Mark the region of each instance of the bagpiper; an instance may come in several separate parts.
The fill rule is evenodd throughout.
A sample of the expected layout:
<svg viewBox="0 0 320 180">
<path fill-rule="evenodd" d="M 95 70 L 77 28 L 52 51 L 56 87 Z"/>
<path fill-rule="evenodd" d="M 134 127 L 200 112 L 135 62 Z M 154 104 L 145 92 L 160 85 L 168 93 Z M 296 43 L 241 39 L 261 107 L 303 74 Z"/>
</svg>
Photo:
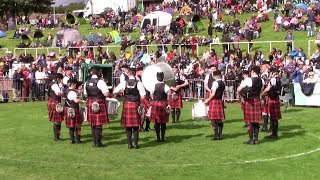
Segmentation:
<svg viewBox="0 0 320 180">
<path fill-rule="evenodd" d="M 80 118 L 79 108 L 79 104 L 81 103 L 85 103 L 86 102 L 82 100 L 81 101 L 79 91 L 78 93 L 77 88 L 79 84 L 77 80 L 75 79 L 69 79 L 67 83 L 68 83 L 69 88 L 65 90 L 65 102 L 64 115 L 65 119 L 66 127 L 69 128 L 70 141 L 72 144 L 77 143 L 82 143 L 80 136 L 81 134 L 81 128 L 82 122 Z"/>
<path fill-rule="evenodd" d="M 168 105 L 169 96 L 170 92 L 170 87 L 165 84 L 164 83 L 164 73 L 162 72 L 157 72 L 157 77 L 158 83 L 155 84 L 154 88 L 151 92 L 152 99 L 153 99 L 151 108 L 151 112 L 150 121 L 155 123 L 154 127 L 156 132 L 157 141 L 160 142 L 160 141 L 165 142 L 166 124 L 169 122 L 170 108 Z M 160 134 L 161 131 L 161 136 Z"/>
<path fill-rule="evenodd" d="M 272 133 L 271 135 L 264 137 L 267 139 L 278 139 L 278 120 L 282 119 L 280 107 L 281 107 L 279 97 L 281 89 L 281 83 L 280 79 L 278 75 L 279 71 L 277 68 L 272 67 L 271 69 L 270 67 L 271 78 L 269 83 L 265 90 L 264 89 L 263 94 L 266 94 L 268 97 L 268 107 L 270 115 L 270 122 Z"/>
<path fill-rule="evenodd" d="M 223 121 L 225 120 L 224 104 L 222 99 L 224 92 L 225 88 L 225 84 L 222 80 L 221 77 L 221 72 L 216 70 L 213 74 L 215 80 L 212 84 L 211 90 L 211 94 L 210 95 L 205 101 L 206 104 L 209 103 L 209 109 L 208 116 L 211 121 L 213 129 L 214 129 L 214 134 L 212 140 L 222 140 Z"/>
<path fill-rule="evenodd" d="M 61 141 L 62 139 L 60 138 L 61 130 L 61 123 L 63 120 L 63 105 L 61 104 L 61 100 L 62 92 L 60 87 L 63 77 L 63 75 L 59 73 L 56 73 L 51 75 L 53 79 L 52 80 L 49 84 L 48 93 L 48 97 L 49 97 L 47 106 L 48 108 L 49 116 L 49 121 L 53 122 L 54 141 Z"/>
<path fill-rule="evenodd" d="M 180 122 L 181 108 L 183 108 L 182 97 L 182 91 L 181 93 L 182 88 L 188 86 L 188 80 L 181 74 L 180 73 L 178 68 L 175 64 L 172 69 L 173 71 L 175 82 L 175 86 L 172 86 L 171 89 L 171 94 L 169 97 L 169 104 L 171 108 L 172 122 L 174 123 L 178 123 Z"/>
<path fill-rule="evenodd" d="M 139 147 L 138 143 L 139 133 L 139 128 L 141 124 L 141 116 L 144 111 L 140 111 L 140 105 L 141 99 L 144 99 L 146 94 L 144 87 L 140 80 L 136 80 L 136 69 L 132 68 L 131 67 L 128 71 L 128 79 L 129 80 L 120 82 L 120 84 L 114 89 L 113 93 L 116 94 L 121 93 L 119 92 L 124 92 L 124 98 L 123 109 L 121 118 L 121 122 L 122 126 L 126 127 L 127 140 L 128 144 L 128 149 L 133 149 L 131 148 L 138 149 Z M 133 143 L 132 140 L 132 134 L 133 136 Z"/>
<path fill-rule="evenodd" d="M 258 144 L 259 142 L 258 138 L 259 134 L 259 124 L 262 120 L 262 107 L 260 98 L 263 85 L 263 80 L 258 76 L 260 72 L 260 67 L 254 66 L 253 66 L 251 70 L 251 78 L 246 78 L 240 85 L 236 91 L 240 94 L 248 94 L 248 95 L 245 99 L 243 104 L 244 118 L 246 122 L 248 125 L 247 127 L 249 136 L 249 140 L 243 143 L 246 144 Z M 241 91 L 245 91 L 246 92 L 241 92 Z"/>
<path fill-rule="evenodd" d="M 106 83 L 103 79 L 99 78 L 101 77 L 100 68 L 96 66 L 90 69 L 90 77 L 85 84 L 84 95 L 86 96 L 87 100 L 87 119 L 91 127 L 92 136 L 94 144 L 94 147 L 106 147 L 106 145 L 102 143 L 102 126 L 109 123 L 108 112 L 107 110 L 108 106 L 106 102 L 106 97 L 110 97 L 109 89 L 108 88 Z"/>
</svg>

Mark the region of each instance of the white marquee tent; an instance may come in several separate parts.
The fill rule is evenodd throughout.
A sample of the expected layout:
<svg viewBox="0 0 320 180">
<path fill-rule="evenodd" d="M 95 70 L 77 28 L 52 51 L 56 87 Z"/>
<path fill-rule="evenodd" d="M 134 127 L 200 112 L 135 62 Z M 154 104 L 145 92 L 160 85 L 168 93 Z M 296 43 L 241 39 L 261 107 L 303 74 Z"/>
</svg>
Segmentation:
<svg viewBox="0 0 320 180">
<path fill-rule="evenodd" d="M 170 24 L 172 20 L 172 15 L 166 12 L 160 11 L 155 11 L 146 15 L 143 19 L 141 24 L 141 28 L 144 28 L 149 24 L 153 25 L 151 26 L 161 27 L 165 26 L 170 25 Z"/>
</svg>

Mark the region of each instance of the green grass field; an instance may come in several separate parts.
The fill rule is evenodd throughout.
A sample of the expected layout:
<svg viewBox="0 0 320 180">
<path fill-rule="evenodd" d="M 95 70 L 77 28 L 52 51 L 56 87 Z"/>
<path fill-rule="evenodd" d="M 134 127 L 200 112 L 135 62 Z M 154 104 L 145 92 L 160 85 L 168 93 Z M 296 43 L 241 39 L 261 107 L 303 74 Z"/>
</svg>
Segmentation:
<svg viewBox="0 0 320 180">
<path fill-rule="evenodd" d="M 283 113 L 283 118 L 280 122 L 279 129 L 279 140 L 275 141 L 264 140 L 263 137 L 268 133 L 260 133 L 260 145 L 245 145 L 241 143 L 247 140 L 246 130 L 243 126 L 243 117 L 239 103 L 227 104 L 226 117 L 222 141 L 214 141 L 210 140 L 213 132 L 208 122 L 193 122 L 191 116 L 191 102 L 185 103 L 182 117 L 181 124 L 168 124 L 167 137 L 166 143 L 155 143 L 155 131 L 140 134 L 140 150 L 127 149 L 126 136 L 123 129 L 120 125 L 120 117 L 112 119 L 110 124 L 104 127 L 104 132 L 103 142 L 109 146 L 105 148 L 92 148 L 91 130 L 87 123 L 83 123 L 82 139 L 87 144 L 70 144 L 68 140 L 61 142 L 53 142 L 52 124 L 47 119 L 46 102 L 33 102 L 31 103 L 16 103 L 0 104 L 0 134 L 1 138 L 0 157 L 0 179 L 132 179 L 268 179 L 318 179 L 319 171 L 320 143 L 319 108 L 291 107 L 287 113 Z M 68 132 L 63 123 L 62 138 L 68 138 Z"/>
<path fill-rule="evenodd" d="M 262 33 L 260 34 L 260 38 L 253 40 L 256 41 L 282 41 L 286 35 L 287 31 L 277 32 L 273 31 L 273 12 L 271 12 L 267 15 L 269 15 L 270 21 L 260 23 L 262 28 Z M 299 48 L 299 47 L 303 48 L 306 54 L 308 55 L 308 41 L 316 38 L 312 37 L 307 38 L 307 31 L 294 31 L 293 34 L 295 38 L 295 47 Z M 15 31 L 8 31 L 6 37 L 0 39 L 0 43 L 3 47 L 8 49 L 13 52 L 14 48 L 19 44 L 19 40 L 14 40 L 10 39 L 13 35 Z M 111 28 L 107 28 L 91 30 L 89 24 L 85 24 L 77 27 L 83 36 L 87 36 L 90 32 L 95 33 L 100 32 L 104 35 L 111 31 Z M 254 53 L 256 50 L 260 50 L 264 53 L 266 58 L 268 57 L 269 53 L 269 43 L 265 43 L 261 44 L 255 44 L 250 51 L 250 53 Z M 207 36 L 207 29 L 208 19 L 201 19 L 205 29 L 197 33 L 192 34 L 192 36 Z M 278 49 L 281 49 L 285 54 L 286 50 L 286 42 L 280 43 L 273 43 L 272 46 Z M 251 13 L 246 13 L 237 16 L 242 25 L 245 19 L 251 19 Z M 130 33 L 133 39 L 139 38 L 140 33 L 140 29 L 138 28 L 132 33 Z M 226 22 L 228 21 L 233 22 L 233 16 L 223 16 L 223 21 Z M 199 55 L 201 58 L 204 48 L 209 49 L 209 46 L 199 46 Z M 50 31 L 54 35 L 58 30 L 49 30 L 47 29 L 43 32 L 46 37 Z M 310 52 L 311 54 L 315 51 L 316 47 L 316 43 L 311 43 Z M 120 49 L 112 47 L 108 50 L 115 52 L 116 55 L 119 55 Z M 222 52 L 222 46 L 215 46 L 216 51 L 220 56 Z M 246 52 L 248 46 L 244 44 L 239 47 Z M 27 53 L 30 53 L 35 56 L 35 50 L 28 50 Z M 24 53 L 24 50 L 17 50 L 17 55 Z M 5 55 L 5 50 L 0 51 L 0 55 Z M 219 36 L 221 41 L 221 33 L 217 32 L 213 34 L 217 34 Z M 41 52 L 46 53 L 46 50 L 39 50 L 38 54 Z M 156 47 L 152 47 L 148 50 L 156 50 Z M 131 48 L 128 46 L 127 51 L 131 52 Z M 66 49 L 62 49 L 62 53 L 66 53 Z M 173 19 L 177 19 L 176 18 L 178 14 L 176 13 Z M 114 43 L 109 46 L 120 45 Z M 121 33 L 126 35 L 128 33 Z"/>
</svg>

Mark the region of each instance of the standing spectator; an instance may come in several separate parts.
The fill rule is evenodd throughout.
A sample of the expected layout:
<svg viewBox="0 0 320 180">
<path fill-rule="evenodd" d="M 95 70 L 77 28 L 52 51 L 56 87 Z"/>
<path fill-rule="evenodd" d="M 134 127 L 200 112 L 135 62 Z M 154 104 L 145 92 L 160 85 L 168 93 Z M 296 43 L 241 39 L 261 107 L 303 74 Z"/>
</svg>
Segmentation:
<svg viewBox="0 0 320 180">
<path fill-rule="evenodd" d="M 236 78 L 235 73 L 233 69 L 233 67 L 229 67 L 227 70 L 227 74 L 225 76 L 226 89 L 225 90 L 225 99 L 228 101 L 232 101 L 234 100 L 234 96 L 235 80 Z"/>
<path fill-rule="evenodd" d="M 35 71 L 36 91 L 36 99 L 40 100 L 44 100 L 45 94 L 45 75 L 43 71 L 43 68 L 41 67 L 40 66 L 36 72 Z"/>
<path fill-rule="evenodd" d="M 24 64 L 20 67 L 22 68 L 22 73 L 24 81 L 23 82 L 23 91 L 22 96 L 23 94 L 22 100 L 23 102 L 27 102 L 27 101 L 29 97 L 29 89 L 31 81 L 30 80 L 30 73 L 28 69 L 26 68 Z"/>
<path fill-rule="evenodd" d="M 288 31 L 288 32 L 285 38 L 284 37 L 284 41 L 288 42 L 287 43 L 287 53 L 288 55 L 290 51 L 291 52 L 293 48 L 293 45 L 294 37 L 291 31 Z"/>
<path fill-rule="evenodd" d="M 13 102 L 17 102 L 21 100 L 21 94 L 23 79 L 24 81 L 23 76 L 21 70 L 21 68 L 19 68 L 14 72 L 13 77 L 13 82 L 12 86 L 13 90 Z"/>
</svg>

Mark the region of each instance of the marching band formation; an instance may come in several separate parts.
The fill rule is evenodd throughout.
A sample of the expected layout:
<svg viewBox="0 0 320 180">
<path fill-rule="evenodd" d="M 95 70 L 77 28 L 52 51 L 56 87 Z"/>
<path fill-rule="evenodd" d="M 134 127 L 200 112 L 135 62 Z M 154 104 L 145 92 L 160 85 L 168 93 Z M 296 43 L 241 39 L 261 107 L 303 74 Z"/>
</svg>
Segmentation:
<svg viewBox="0 0 320 180">
<path fill-rule="evenodd" d="M 125 69 L 120 78 L 120 83 L 110 92 L 108 87 L 101 75 L 99 67 L 95 66 L 90 69 L 90 74 L 88 80 L 83 84 L 72 77 L 70 72 L 66 68 L 66 77 L 58 73 L 51 75 L 52 82 L 50 83 L 48 92 L 49 96 L 48 104 L 49 120 L 53 123 L 54 141 L 61 141 L 60 135 L 62 121 L 65 120 L 66 127 L 69 129 L 70 141 L 72 144 L 77 143 L 83 143 L 81 140 L 81 130 L 82 120 L 80 112 L 80 104 L 85 102 L 87 111 L 87 120 L 91 127 L 92 138 L 94 147 L 107 147 L 102 142 L 102 137 L 103 125 L 109 124 L 108 111 L 108 105 L 106 98 L 119 95 L 123 97 L 123 108 L 121 118 L 121 124 L 125 129 L 127 137 L 128 149 L 138 149 L 139 132 L 144 131 L 150 131 L 149 123 L 153 121 L 156 134 L 156 142 L 165 142 L 166 125 L 169 121 L 170 113 L 172 118 L 172 123 L 180 123 L 181 111 L 183 107 L 181 90 L 188 85 L 188 81 L 180 74 L 179 69 L 175 66 L 170 70 L 173 75 L 171 84 L 169 84 L 167 71 L 162 71 L 161 67 L 155 72 L 154 82 L 143 82 L 143 69 L 141 66 L 133 67 L 124 66 Z M 243 111 L 245 124 L 248 130 L 249 140 L 244 142 L 244 144 L 259 144 L 259 131 L 270 131 L 272 134 L 264 138 L 269 139 L 278 139 L 278 122 L 281 118 L 280 103 L 279 97 L 281 93 L 281 86 L 278 69 L 271 67 L 268 62 L 264 62 L 261 67 L 253 66 L 248 70 L 243 70 L 242 75 L 243 79 L 237 91 L 241 98 L 241 106 Z M 221 73 L 216 66 L 212 66 L 209 73 L 205 79 L 206 98 L 203 102 L 209 107 L 207 114 L 212 126 L 214 132 L 212 140 L 223 140 L 222 135 L 225 117 L 225 106 L 223 98 L 226 85 L 222 80 Z M 145 83 L 153 83 L 150 85 L 146 89 Z M 86 100 L 80 98 L 83 92 Z M 268 128 L 268 119 L 270 116 L 270 128 Z M 260 130 L 260 124 L 263 120 L 263 125 Z M 145 121 L 146 127 L 142 128 Z"/>
</svg>

